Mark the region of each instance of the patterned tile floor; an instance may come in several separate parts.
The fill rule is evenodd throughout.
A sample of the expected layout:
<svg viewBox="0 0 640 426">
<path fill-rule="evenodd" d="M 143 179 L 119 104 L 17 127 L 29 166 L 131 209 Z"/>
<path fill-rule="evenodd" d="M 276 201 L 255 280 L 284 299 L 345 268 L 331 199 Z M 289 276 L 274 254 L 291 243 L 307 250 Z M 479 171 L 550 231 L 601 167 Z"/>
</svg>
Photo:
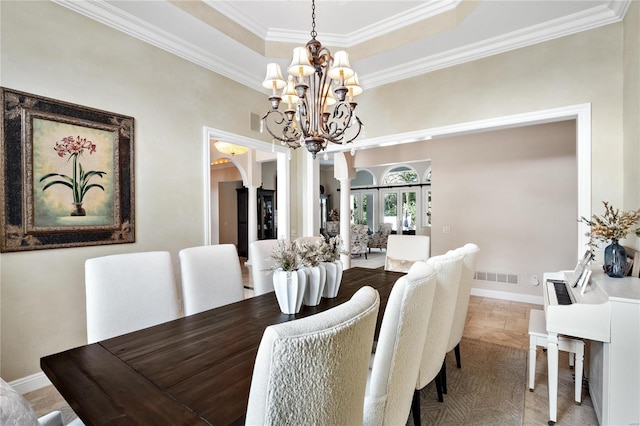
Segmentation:
<svg viewBox="0 0 640 426">
<path fill-rule="evenodd" d="M 528 351 L 529 343 L 528 330 L 529 310 L 543 308 L 539 305 L 521 303 L 475 296 L 471 296 L 464 334 L 464 337 L 521 349 Z M 583 400 L 581 405 L 574 404 L 573 399 L 574 384 L 571 370 L 568 366 L 568 357 L 566 353 L 560 352 L 558 403 L 558 425 L 583 425 L 598 424 L 586 384 L 583 388 Z M 527 392 L 528 383 L 522 383 L 525 390 L 525 402 L 524 425 L 545 425 L 549 419 L 547 393 L 547 372 L 546 355 L 539 347 L 536 359 L 536 387 L 534 392 Z M 64 400 L 53 387 L 51 386 L 24 395 L 39 415 L 62 408 L 69 410 Z M 354 259 L 353 266 L 378 267 L 384 264 L 384 253 L 374 253 L 366 259 Z M 241 259 L 244 280 L 246 286 L 251 286 L 250 271 Z M 245 297 L 251 297 L 253 291 L 245 289 Z M 461 359 L 464 365 L 464 352 Z"/>
</svg>

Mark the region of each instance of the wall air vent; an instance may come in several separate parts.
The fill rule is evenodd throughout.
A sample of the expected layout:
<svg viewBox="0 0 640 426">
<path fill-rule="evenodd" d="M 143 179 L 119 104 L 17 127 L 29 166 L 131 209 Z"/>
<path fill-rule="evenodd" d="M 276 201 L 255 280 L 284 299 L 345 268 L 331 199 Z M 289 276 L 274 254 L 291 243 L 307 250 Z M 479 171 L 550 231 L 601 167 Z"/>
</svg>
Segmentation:
<svg viewBox="0 0 640 426">
<path fill-rule="evenodd" d="M 480 281 L 494 282 L 507 284 L 518 285 L 519 283 L 519 277 L 517 274 L 494 272 L 476 271 L 474 275 L 474 279 Z"/>
<path fill-rule="evenodd" d="M 259 132 L 260 130 L 260 123 L 261 119 L 259 115 L 255 113 L 250 113 L 250 130 Z"/>
</svg>

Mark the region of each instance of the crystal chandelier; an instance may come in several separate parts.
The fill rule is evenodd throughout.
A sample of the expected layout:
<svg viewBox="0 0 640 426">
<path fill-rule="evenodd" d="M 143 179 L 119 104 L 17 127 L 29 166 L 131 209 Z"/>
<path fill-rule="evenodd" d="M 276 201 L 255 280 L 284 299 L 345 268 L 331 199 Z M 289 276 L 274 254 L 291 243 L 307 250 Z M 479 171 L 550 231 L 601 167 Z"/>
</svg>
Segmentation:
<svg viewBox="0 0 640 426">
<path fill-rule="evenodd" d="M 315 22 L 315 1 L 312 0 L 312 21 L 311 40 L 303 47 L 298 47 L 293 50 L 293 59 L 287 70 L 289 75 L 287 82 L 283 77 L 278 63 L 269 63 L 263 86 L 273 91 L 270 97 L 271 109 L 262 117 L 261 132 L 265 127 L 274 139 L 291 148 L 295 149 L 304 145 L 315 159 L 317 153 L 325 149 L 329 143 L 344 144 L 352 142 L 362 131 L 362 123 L 354 112 L 357 103 L 352 99 L 362 92 L 357 75 L 351 68 L 346 51 L 337 51 L 335 56 L 316 39 Z M 286 111 L 278 110 L 281 102 L 287 103 Z M 281 95 L 276 94 L 282 88 Z"/>
</svg>

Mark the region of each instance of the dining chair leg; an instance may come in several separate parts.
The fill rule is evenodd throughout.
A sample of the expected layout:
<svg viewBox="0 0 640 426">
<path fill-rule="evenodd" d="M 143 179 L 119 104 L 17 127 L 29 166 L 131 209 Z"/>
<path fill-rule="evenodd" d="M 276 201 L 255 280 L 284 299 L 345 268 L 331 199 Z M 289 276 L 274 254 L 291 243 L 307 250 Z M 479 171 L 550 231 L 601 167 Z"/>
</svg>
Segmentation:
<svg viewBox="0 0 640 426">
<path fill-rule="evenodd" d="M 417 426 L 421 426 L 420 409 L 420 391 L 417 389 L 415 389 L 412 401 L 412 406 L 411 410 L 413 415 L 414 425 Z"/>
<path fill-rule="evenodd" d="M 443 394 L 447 394 L 447 387 L 446 368 L 446 356 L 444 360 L 440 371 L 439 374 L 441 378 L 442 388 Z"/>
<path fill-rule="evenodd" d="M 461 368 L 461 364 L 460 349 L 460 345 L 459 343 L 455 346 L 454 350 L 456 361 L 457 368 Z"/>
<path fill-rule="evenodd" d="M 435 378 L 436 388 L 439 402 L 443 402 L 443 392 L 441 380 L 441 375 L 439 374 L 437 374 Z"/>
</svg>

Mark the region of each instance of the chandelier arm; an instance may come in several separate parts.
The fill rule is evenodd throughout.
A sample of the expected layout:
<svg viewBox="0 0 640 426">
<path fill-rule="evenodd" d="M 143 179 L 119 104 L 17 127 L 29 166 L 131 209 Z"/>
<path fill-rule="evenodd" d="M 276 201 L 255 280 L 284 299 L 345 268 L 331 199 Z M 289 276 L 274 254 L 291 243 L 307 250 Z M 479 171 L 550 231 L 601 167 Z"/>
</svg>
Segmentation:
<svg viewBox="0 0 640 426">
<path fill-rule="evenodd" d="M 301 132 L 304 137 L 309 137 L 309 131 L 311 123 L 309 117 L 310 109 L 307 97 L 300 99 L 297 106 L 298 116 L 297 118 Z"/>
<path fill-rule="evenodd" d="M 262 119 L 264 126 L 272 137 L 282 143 L 286 143 L 291 148 L 297 148 L 301 146 L 299 142 L 301 135 L 294 127 L 292 122 L 290 125 L 287 121 L 285 114 L 277 110 L 270 110 L 264 115 Z M 280 136 L 276 135 L 271 129 L 269 125 L 269 116 L 273 115 L 276 114 L 275 118 L 272 117 L 273 122 L 277 125 L 284 125 L 281 130 L 282 135 Z"/>
<path fill-rule="evenodd" d="M 316 129 L 320 132 L 323 128 L 322 111 L 323 113 L 322 92 L 323 88 L 326 81 L 326 74 L 321 71 L 316 74 L 315 82 L 314 97 L 313 101 L 314 105 L 313 115 L 313 124 L 312 129 Z M 319 132 L 315 132 L 316 137 Z"/>
<path fill-rule="evenodd" d="M 343 127 L 339 129 L 334 133 L 321 135 L 323 138 L 329 142 L 337 144 L 345 144 L 353 142 L 361 133 L 363 126 L 362 121 L 351 111 L 351 117 L 352 123 L 347 127 Z M 355 135 L 347 137 L 346 133 L 348 129 L 349 130 L 354 130 L 357 128 Z M 345 141 L 345 136 L 347 138 Z"/>
<path fill-rule="evenodd" d="M 340 102 L 335 105 L 332 113 L 326 124 L 326 133 L 322 134 L 321 136 L 332 141 L 335 140 L 340 140 L 342 136 L 350 126 L 352 119 L 355 115 L 349 104 L 345 102 Z"/>
</svg>

